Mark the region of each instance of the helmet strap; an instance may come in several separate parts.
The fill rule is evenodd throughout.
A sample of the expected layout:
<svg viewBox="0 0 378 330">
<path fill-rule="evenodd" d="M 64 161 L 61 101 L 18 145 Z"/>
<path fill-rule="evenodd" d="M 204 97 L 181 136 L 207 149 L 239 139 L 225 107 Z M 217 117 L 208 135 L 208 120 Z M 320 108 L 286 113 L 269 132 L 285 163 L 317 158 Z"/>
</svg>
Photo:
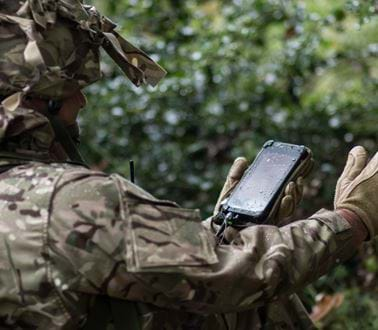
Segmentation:
<svg viewBox="0 0 378 330">
<path fill-rule="evenodd" d="M 50 100 L 48 103 L 48 110 L 45 114 L 49 120 L 55 133 L 57 140 L 61 145 L 71 161 L 88 167 L 76 145 L 73 140 L 67 129 L 63 123 L 58 116 L 59 111 L 62 107 L 62 103 L 58 101 Z"/>
</svg>

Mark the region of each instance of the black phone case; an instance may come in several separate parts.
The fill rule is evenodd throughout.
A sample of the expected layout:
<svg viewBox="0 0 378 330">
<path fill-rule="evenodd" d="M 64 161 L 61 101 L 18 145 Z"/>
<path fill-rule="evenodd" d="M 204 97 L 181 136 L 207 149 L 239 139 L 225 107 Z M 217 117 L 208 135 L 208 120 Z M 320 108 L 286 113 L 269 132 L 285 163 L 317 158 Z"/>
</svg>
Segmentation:
<svg viewBox="0 0 378 330">
<path fill-rule="evenodd" d="M 246 171 L 243 177 L 234 190 L 222 208 L 223 216 L 225 217 L 229 217 L 233 226 L 244 225 L 247 223 L 252 223 L 259 224 L 266 223 L 270 213 L 277 200 L 282 194 L 285 187 L 298 167 L 307 157 L 309 153 L 307 148 L 304 146 L 296 145 L 274 141 L 271 140 L 266 142 L 253 163 Z M 274 193 L 272 193 L 269 200 L 266 204 L 262 211 L 256 211 L 252 209 L 236 207 L 234 201 L 234 196 L 237 195 L 239 190 L 250 184 L 252 189 L 257 189 L 257 187 L 253 187 L 253 182 L 248 182 L 249 177 L 251 177 L 252 172 L 257 170 L 264 174 L 264 168 L 261 167 L 260 162 L 264 155 L 268 151 L 274 151 L 274 153 L 288 155 L 292 157 L 292 162 L 285 176 L 278 179 L 275 185 Z"/>
</svg>

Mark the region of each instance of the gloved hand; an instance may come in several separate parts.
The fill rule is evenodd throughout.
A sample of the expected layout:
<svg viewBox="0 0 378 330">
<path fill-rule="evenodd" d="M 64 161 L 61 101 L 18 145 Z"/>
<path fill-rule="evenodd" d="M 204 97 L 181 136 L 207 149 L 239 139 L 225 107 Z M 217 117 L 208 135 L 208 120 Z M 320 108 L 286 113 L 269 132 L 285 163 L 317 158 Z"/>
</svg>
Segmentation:
<svg viewBox="0 0 378 330">
<path fill-rule="evenodd" d="M 215 207 L 213 213 L 214 217 L 220 210 L 221 202 L 230 195 L 230 194 L 242 177 L 245 171 L 248 167 L 248 163 L 245 157 L 237 157 L 234 161 L 227 175 L 226 180 L 220 193 Z"/>
<path fill-rule="evenodd" d="M 370 239 L 373 239 L 378 233 L 378 154 L 377 152 L 367 165 L 368 156 L 366 151 L 362 146 L 357 146 L 350 151 L 346 165 L 342 174 L 337 183 L 334 204 L 335 209 L 346 209 L 355 213 L 363 222 L 366 226 L 369 232 Z"/>
<path fill-rule="evenodd" d="M 289 182 L 286 188 L 278 209 L 275 221 L 276 224 L 280 224 L 283 219 L 293 214 L 295 210 L 302 198 L 303 194 L 303 177 L 307 176 L 311 170 L 313 165 L 313 162 L 311 154 L 307 161 L 300 170 L 300 175 L 295 182 Z M 213 213 L 214 217 L 219 212 L 221 203 L 225 198 L 229 196 L 232 191 L 243 176 L 244 172 L 248 167 L 248 161 L 243 157 L 238 157 L 234 162 L 229 171 L 224 185 L 220 194 Z"/>
<path fill-rule="evenodd" d="M 209 230 L 214 234 L 216 234 L 220 226 L 217 226 L 213 221 L 215 216 L 219 213 L 220 209 L 221 203 L 224 199 L 230 195 L 230 194 L 242 177 L 245 171 L 248 167 L 248 161 L 243 157 L 237 157 L 234 161 L 227 175 L 226 180 L 220 193 L 215 207 L 213 211 L 213 216 L 202 222 L 202 225 Z M 233 237 L 239 232 L 235 229 L 231 227 L 226 229 L 227 233 L 227 237 L 228 241 L 232 241 Z"/>
</svg>

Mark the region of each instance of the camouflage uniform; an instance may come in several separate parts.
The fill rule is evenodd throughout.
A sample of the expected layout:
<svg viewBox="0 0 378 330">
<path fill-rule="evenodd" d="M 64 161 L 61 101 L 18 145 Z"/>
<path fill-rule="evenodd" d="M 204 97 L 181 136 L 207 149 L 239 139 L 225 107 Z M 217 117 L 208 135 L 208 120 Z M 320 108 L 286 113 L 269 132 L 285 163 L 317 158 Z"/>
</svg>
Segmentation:
<svg viewBox="0 0 378 330">
<path fill-rule="evenodd" d="M 182 209 L 172 202 L 157 199 L 118 175 L 109 175 L 69 163 L 55 163 L 49 154 L 54 135 L 46 118 L 34 111 L 20 108 L 12 112 L 0 107 L 0 122 L 3 128 L 0 132 L 2 145 L 0 163 L 2 169 L 0 189 L 0 323 L 2 328 L 23 329 L 77 329 L 86 316 L 94 296 L 103 295 L 137 302 L 143 329 L 308 329 L 312 326 L 302 305 L 294 293 L 329 270 L 336 263 L 349 257 L 354 251 L 350 224 L 333 212 L 321 211 L 308 219 L 279 228 L 272 226 L 257 226 L 242 230 L 230 246 L 216 246 L 212 232 L 202 226 L 198 210 Z"/>
<path fill-rule="evenodd" d="M 51 151 L 56 142 L 49 120 L 37 111 L 20 107 L 19 99 L 26 94 L 52 99 L 62 99 L 99 78 L 98 49 L 101 45 L 136 85 L 144 82 L 153 85 L 166 73 L 143 53 L 117 34 L 112 23 L 92 7 L 82 6 L 79 0 L 0 0 L 0 95 L 13 94 L 13 100 L 0 105 L 0 329 L 77 329 L 83 324 L 96 296 L 101 295 L 135 302 L 143 329 L 311 329 L 312 325 L 300 301 L 294 293 L 329 270 L 334 264 L 349 257 L 355 251 L 350 224 L 333 212 L 321 211 L 308 219 L 279 228 L 272 226 L 257 226 L 243 229 L 229 245 L 216 246 L 213 233 L 202 223 L 198 211 L 183 209 L 172 202 L 157 199 L 118 175 L 109 175 L 67 162 L 59 162 Z M 63 18 L 76 31 L 74 36 L 57 17 Z"/>
<path fill-rule="evenodd" d="M 116 25 L 107 18 L 101 15 L 94 7 L 81 4 L 79 0 L 22 0 L 18 1 L 0 0 L 0 95 L 9 95 L 17 92 L 50 99 L 62 99 L 101 78 L 100 65 L 99 59 L 101 46 L 118 65 L 129 79 L 137 86 L 144 83 L 154 86 L 165 76 L 166 72 L 145 53 L 120 36 L 115 30 Z"/>
</svg>

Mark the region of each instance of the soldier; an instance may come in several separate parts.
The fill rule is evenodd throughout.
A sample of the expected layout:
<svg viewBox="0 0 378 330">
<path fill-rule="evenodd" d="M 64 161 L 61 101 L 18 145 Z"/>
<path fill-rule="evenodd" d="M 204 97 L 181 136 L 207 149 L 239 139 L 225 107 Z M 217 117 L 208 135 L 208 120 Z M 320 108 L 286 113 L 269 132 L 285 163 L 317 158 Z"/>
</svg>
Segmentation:
<svg viewBox="0 0 378 330">
<path fill-rule="evenodd" d="M 76 117 L 86 100 L 80 89 L 99 79 L 99 48 L 103 47 L 135 84 L 147 83 L 154 86 L 166 73 L 145 54 L 114 32 L 115 25 L 90 6 L 85 6 L 78 0 L 24 0 L 13 2 L 0 0 L 0 94 L 4 97 L 0 109 L 0 324 L 2 329 L 104 329 L 111 319 L 117 329 L 309 329 L 313 326 L 302 304 L 294 293 L 324 274 L 334 265 L 352 256 L 363 241 L 374 238 L 378 232 L 378 204 L 374 199 L 378 193 L 378 153 L 368 164 L 366 151 L 361 147 L 352 148 L 344 171 L 337 184 L 334 211 L 321 210 L 309 218 L 283 226 L 256 226 L 229 233 L 229 245 L 217 245 L 209 220 L 202 223 L 198 211 L 179 208 L 175 202 L 158 199 L 118 175 L 92 171 L 83 165 L 75 146 L 78 136 Z M 277 218 L 282 218 L 292 213 L 300 198 L 301 182 L 288 184 Z M 221 194 L 220 201 L 232 190 L 247 166 L 245 159 L 239 158 L 233 164 Z"/>
</svg>

